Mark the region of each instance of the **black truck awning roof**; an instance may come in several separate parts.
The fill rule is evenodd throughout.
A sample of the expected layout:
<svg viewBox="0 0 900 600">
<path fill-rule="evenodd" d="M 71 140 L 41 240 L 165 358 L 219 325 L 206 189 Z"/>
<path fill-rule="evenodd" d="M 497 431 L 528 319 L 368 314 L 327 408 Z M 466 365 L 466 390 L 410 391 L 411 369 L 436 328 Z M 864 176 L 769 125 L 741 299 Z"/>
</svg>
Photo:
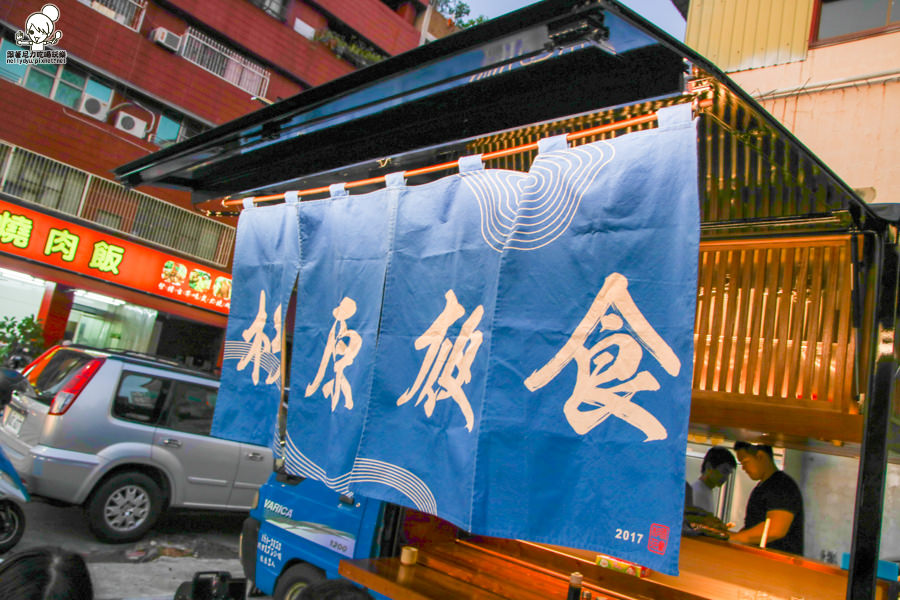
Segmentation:
<svg viewBox="0 0 900 600">
<path fill-rule="evenodd" d="M 615 0 L 546 0 L 420 47 L 276 103 L 115 169 L 116 179 L 129 186 L 148 184 L 191 190 L 195 204 L 227 196 L 261 194 L 328 184 L 446 160 L 448 144 L 561 117 L 685 94 L 691 67 L 698 68 L 754 112 L 799 152 L 811 158 L 859 211 L 872 214 L 863 201 L 786 129 L 716 67 L 659 28 Z"/>
<path fill-rule="evenodd" d="M 312 173 L 328 171 L 347 165 L 607 106 L 626 104 L 649 98 L 682 93 L 686 66 L 682 56 L 663 32 L 613 1 L 547 0 L 423 46 L 279 102 L 115 169 L 117 179 L 130 187 L 148 183 L 194 190 L 196 201 L 251 190 Z"/>
</svg>

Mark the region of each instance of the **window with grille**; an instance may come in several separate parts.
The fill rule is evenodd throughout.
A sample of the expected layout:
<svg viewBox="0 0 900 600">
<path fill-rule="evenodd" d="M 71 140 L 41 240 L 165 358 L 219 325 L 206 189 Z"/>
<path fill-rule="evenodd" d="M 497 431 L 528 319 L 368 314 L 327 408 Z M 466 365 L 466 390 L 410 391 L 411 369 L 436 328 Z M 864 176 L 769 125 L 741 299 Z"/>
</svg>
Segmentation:
<svg viewBox="0 0 900 600">
<path fill-rule="evenodd" d="M 146 7 L 146 0 L 93 0 L 90 2 L 84 2 L 96 11 L 136 31 L 140 30 Z"/>
<path fill-rule="evenodd" d="M 182 57 L 206 70 L 215 74 L 252 95 L 264 97 L 267 90 L 270 75 L 268 70 L 236 51 L 193 28 L 189 28 L 184 34 L 179 52 Z"/>
</svg>

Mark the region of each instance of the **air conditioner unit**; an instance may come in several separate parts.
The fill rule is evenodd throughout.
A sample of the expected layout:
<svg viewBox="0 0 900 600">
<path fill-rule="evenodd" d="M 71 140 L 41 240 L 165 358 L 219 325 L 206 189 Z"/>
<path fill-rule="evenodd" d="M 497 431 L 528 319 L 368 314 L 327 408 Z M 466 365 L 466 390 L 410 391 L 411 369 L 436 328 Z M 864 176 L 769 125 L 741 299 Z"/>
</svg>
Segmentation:
<svg viewBox="0 0 900 600">
<path fill-rule="evenodd" d="M 109 103 L 85 93 L 83 94 L 78 106 L 78 111 L 101 121 L 106 121 L 109 110 Z"/>
<path fill-rule="evenodd" d="M 316 32 L 315 28 L 298 18 L 295 18 L 294 25 L 294 29 L 296 32 L 310 40 L 314 40 Z"/>
<path fill-rule="evenodd" d="M 147 122 L 128 113 L 121 111 L 116 112 L 115 126 L 116 128 L 129 133 L 135 136 L 143 139 L 145 135 L 147 127 Z"/>
<path fill-rule="evenodd" d="M 182 37 L 162 27 L 160 27 L 153 29 L 151 36 L 151 40 L 173 52 L 177 52 L 179 50 Z"/>
</svg>

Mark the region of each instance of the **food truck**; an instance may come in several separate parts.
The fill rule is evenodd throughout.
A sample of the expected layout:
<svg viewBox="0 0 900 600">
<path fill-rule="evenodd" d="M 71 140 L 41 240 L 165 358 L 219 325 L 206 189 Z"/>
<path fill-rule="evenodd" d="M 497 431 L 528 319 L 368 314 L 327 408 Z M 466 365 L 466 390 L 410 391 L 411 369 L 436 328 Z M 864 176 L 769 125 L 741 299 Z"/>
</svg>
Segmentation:
<svg viewBox="0 0 900 600">
<path fill-rule="evenodd" d="M 883 577 L 879 560 L 897 361 L 897 218 L 868 204 L 721 71 L 656 25 L 616 1 L 546 0 L 309 90 L 116 169 L 120 182 L 191 188 L 198 211 L 224 218 L 239 216 L 232 303 L 213 433 L 238 439 L 270 440 L 280 460 L 244 527 L 241 548 L 245 575 L 257 588 L 278 598 L 294 598 L 306 584 L 341 576 L 388 598 L 564 598 L 574 571 L 583 575 L 582 590 L 597 598 L 897 598 L 897 582 Z M 780 450 L 858 459 L 847 564 L 728 542 L 718 529 L 705 536 L 683 522 L 686 440 L 726 440 L 769 444 Z M 806 530 L 831 526 L 807 509 Z"/>
</svg>

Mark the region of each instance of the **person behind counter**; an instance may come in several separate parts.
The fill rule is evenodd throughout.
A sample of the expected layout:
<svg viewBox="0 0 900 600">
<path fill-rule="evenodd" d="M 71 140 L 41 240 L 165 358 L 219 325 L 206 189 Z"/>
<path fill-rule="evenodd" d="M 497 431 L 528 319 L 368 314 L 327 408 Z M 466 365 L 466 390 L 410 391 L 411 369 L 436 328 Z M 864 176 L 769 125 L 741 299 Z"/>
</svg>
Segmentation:
<svg viewBox="0 0 900 600">
<path fill-rule="evenodd" d="M 715 500 L 712 491 L 723 485 L 737 466 L 737 462 L 731 452 L 723 446 L 714 446 L 707 451 L 701 466 L 701 473 L 697 480 L 690 484 L 692 492 L 691 496 L 693 506 L 711 513 L 714 509 Z"/>
<path fill-rule="evenodd" d="M 802 555 L 804 548 L 804 520 L 803 499 L 799 488 L 793 479 L 775 466 L 772 447 L 767 445 L 755 445 L 744 442 L 736 442 L 734 448 L 741 466 L 750 478 L 759 482 L 753 489 L 747 503 L 744 529 L 729 535 L 729 539 L 735 542 L 759 546 L 765 532 L 767 548 Z M 766 527 L 767 518 L 769 523 L 767 532 Z"/>
</svg>

